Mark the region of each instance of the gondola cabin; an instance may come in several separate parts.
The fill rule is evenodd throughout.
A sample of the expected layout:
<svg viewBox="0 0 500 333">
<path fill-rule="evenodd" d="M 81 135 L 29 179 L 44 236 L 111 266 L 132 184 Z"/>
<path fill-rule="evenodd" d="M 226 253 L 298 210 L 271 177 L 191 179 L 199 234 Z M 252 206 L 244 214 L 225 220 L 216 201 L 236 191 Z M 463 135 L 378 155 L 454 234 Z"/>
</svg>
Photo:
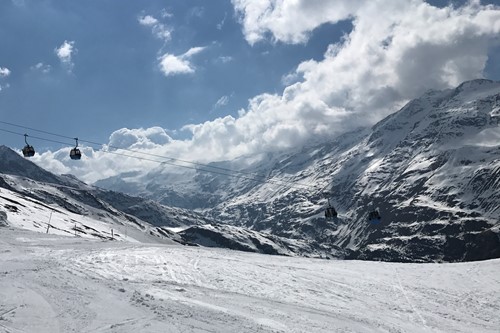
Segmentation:
<svg viewBox="0 0 500 333">
<path fill-rule="evenodd" d="M 325 216 L 326 220 L 332 220 L 336 218 L 337 217 L 337 213 L 334 207 L 331 205 L 330 200 L 329 198 L 328 200 L 328 205 L 326 209 L 325 210 Z"/>
<path fill-rule="evenodd" d="M 371 212 L 370 212 L 368 216 L 368 221 L 373 225 L 379 224 L 381 221 L 381 217 L 378 211 L 376 210 Z"/>
<path fill-rule="evenodd" d="M 70 154 L 70 158 L 73 160 L 80 160 L 81 158 L 81 153 L 79 149 L 77 148 L 73 148 L 72 150 L 71 148 Z"/>
<path fill-rule="evenodd" d="M 330 206 L 326 208 L 325 213 L 325 217 L 327 220 L 331 220 L 337 217 L 337 214 L 336 210 L 332 207 Z"/>
<path fill-rule="evenodd" d="M 79 149 L 78 148 L 78 138 L 75 138 L 76 143 L 75 148 L 71 149 L 70 154 L 70 158 L 73 160 L 80 160 L 81 158 L 81 153 Z"/>
<path fill-rule="evenodd" d="M 23 156 L 26 157 L 33 157 L 35 155 L 35 151 L 33 146 L 29 145 L 26 145 L 22 150 Z"/>
<path fill-rule="evenodd" d="M 35 155 L 35 151 L 34 147 L 28 144 L 27 139 L 28 135 L 26 134 L 24 134 L 26 144 L 22 150 L 23 156 L 26 157 L 31 157 Z"/>
</svg>

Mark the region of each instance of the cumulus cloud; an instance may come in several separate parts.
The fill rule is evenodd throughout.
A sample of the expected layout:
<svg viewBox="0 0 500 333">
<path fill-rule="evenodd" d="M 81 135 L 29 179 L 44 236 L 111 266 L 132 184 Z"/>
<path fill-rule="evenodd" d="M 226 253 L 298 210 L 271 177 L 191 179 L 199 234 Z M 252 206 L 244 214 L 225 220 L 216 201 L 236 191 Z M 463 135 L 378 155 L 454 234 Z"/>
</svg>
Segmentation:
<svg viewBox="0 0 500 333">
<path fill-rule="evenodd" d="M 178 56 L 171 54 L 167 53 L 163 55 L 159 58 L 159 65 L 160 69 L 165 76 L 169 76 L 181 74 L 187 74 L 195 72 L 195 68 L 191 61 L 191 57 L 199 53 L 205 49 L 205 47 L 193 47 L 183 54 Z"/>
<path fill-rule="evenodd" d="M 150 15 L 144 15 L 138 17 L 138 23 L 144 26 L 150 27 L 152 32 L 155 37 L 164 41 L 167 42 L 171 40 L 172 29 L 167 26 L 154 17 Z M 165 11 L 162 11 L 162 18 L 168 18 L 172 15 Z"/>
<path fill-rule="evenodd" d="M 74 41 L 67 41 L 65 40 L 62 45 L 54 49 L 54 51 L 57 56 L 63 65 L 67 70 L 69 72 L 71 72 L 74 66 L 74 64 L 72 61 L 72 57 L 77 51 L 78 50 L 74 47 L 75 43 Z"/>
<path fill-rule="evenodd" d="M 11 72 L 8 68 L 4 67 L 0 67 L 0 78 L 9 76 L 11 73 Z"/>
<path fill-rule="evenodd" d="M 134 129 L 122 128 L 112 133 L 109 140 L 109 147 L 116 149 L 120 148 L 131 149 L 154 148 L 158 146 L 164 145 L 172 141 L 170 137 L 162 127 L 152 127 L 145 129 L 142 128 L 138 129 Z"/>
<path fill-rule="evenodd" d="M 184 140 L 170 140 L 163 143 L 144 144 L 144 148 L 159 154 L 206 162 L 232 158 L 243 155 L 298 146 L 316 136 L 334 136 L 359 126 L 370 125 L 396 110 L 410 99 L 417 97 L 427 89 L 442 89 L 454 86 L 465 80 L 482 77 L 490 48 L 499 42 L 500 24 L 500 8 L 492 5 L 484 6 L 477 1 L 471 1 L 460 7 L 435 8 L 422 0 L 404 1 L 377 0 L 363 1 L 298 0 L 294 1 L 272 0 L 232 0 L 246 39 L 251 44 L 266 41 L 288 43 L 305 43 L 316 28 L 325 23 L 334 24 L 342 20 L 352 20 L 352 29 L 340 40 L 331 42 L 321 60 L 305 60 L 293 71 L 283 77 L 284 89 L 282 93 L 262 94 L 250 99 L 247 107 L 239 111 L 237 116 L 226 116 L 199 124 L 186 125 L 182 130 L 190 132 L 191 138 Z M 166 54 L 160 58 L 160 67 L 165 75 L 194 72 L 194 68 L 189 60 L 204 48 L 194 48 L 179 56 Z M 133 136 L 130 140 L 128 130 L 118 136 L 123 141 L 109 140 L 122 145 L 141 147 L 142 142 Z M 100 158 L 92 170 L 102 169 Z M 85 179 L 94 179 L 98 174 L 96 170 L 94 176 Z"/>
<path fill-rule="evenodd" d="M 360 126 L 371 125 L 399 108 L 410 99 L 417 97 L 428 89 L 445 89 L 456 85 L 465 80 L 482 77 L 488 56 L 488 48 L 499 41 L 500 25 L 500 9 L 494 5 L 483 6 L 475 0 L 460 7 L 437 8 L 423 1 L 393 1 L 381 0 L 359 1 L 310 1 L 232 0 L 242 24 L 243 31 L 249 43 L 267 40 L 294 43 L 305 42 L 314 29 L 325 23 L 333 24 L 346 19 L 351 20 L 353 28 L 340 40 L 332 41 L 321 60 L 307 60 L 282 78 L 286 86 L 281 94 L 262 94 L 251 99 L 247 108 L 241 111 L 237 118 L 229 117 L 184 127 L 192 133 L 192 147 L 218 147 L 212 157 L 228 158 L 261 150 L 280 149 L 293 146 L 317 136 L 333 136 Z"/>
<path fill-rule="evenodd" d="M 282 76 L 281 81 L 281 82 L 284 86 L 288 86 L 301 80 L 302 79 L 298 72 L 297 71 L 293 71 Z"/>
<path fill-rule="evenodd" d="M 267 38 L 269 32 L 271 32 L 274 40 L 290 43 L 303 43 L 307 41 L 312 30 L 325 23 L 334 23 L 349 18 L 360 8 L 366 3 L 371 1 L 345 1 L 317 0 L 313 1 L 301 0 L 294 1 L 272 0 L 232 0 L 233 5 L 241 23 L 246 40 L 252 45 Z"/>
<path fill-rule="evenodd" d="M 359 1 L 325 1 L 232 0 L 241 23 L 245 37 L 250 44 L 266 40 L 288 43 L 305 43 L 314 29 L 325 23 L 333 24 L 347 19 L 352 21 L 353 29 L 339 41 L 330 45 L 321 61 L 308 60 L 300 64 L 295 71 L 284 76 L 282 82 L 287 85 L 280 97 L 276 95 L 257 97 L 258 103 L 251 103 L 248 112 L 269 116 L 279 109 L 289 113 L 297 120 L 309 113 L 313 114 L 327 124 L 330 132 L 346 131 L 356 125 L 368 125 L 388 114 L 410 99 L 416 97 L 426 90 L 447 88 L 456 85 L 465 80 L 481 77 L 487 60 L 488 49 L 493 43 L 497 43 L 500 30 L 500 9 L 494 6 L 483 6 L 477 1 L 472 1 L 461 7 L 436 8 L 423 1 L 391 1 L 381 0 Z M 321 125 L 304 129 L 315 135 L 322 134 Z M 274 110 L 264 109 L 263 105 L 270 105 Z"/>
<path fill-rule="evenodd" d="M 148 26 L 154 26 L 154 25 L 159 23 L 157 19 L 156 20 L 153 16 L 147 15 L 143 16 L 140 16 L 138 19 L 138 20 L 141 25 Z"/>
<path fill-rule="evenodd" d="M 88 146 L 84 143 L 79 145 L 83 158 L 79 161 L 74 161 L 69 158 L 70 147 L 63 148 L 54 152 L 50 151 L 38 153 L 33 157 L 33 161 L 58 174 L 71 173 L 90 183 L 122 173 L 143 171 L 156 167 L 162 162 L 169 161 L 160 156 L 174 155 L 170 148 L 172 140 L 165 130 L 160 127 L 132 129 L 122 128 L 112 133 L 107 144 L 100 148 Z"/>
<path fill-rule="evenodd" d="M 2 79 L 8 77 L 11 73 L 11 72 L 8 68 L 4 67 L 0 67 L 0 79 Z M 5 89 L 10 87 L 10 84 L 8 83 L 4 83 L 6 84 L 0 84 L 0 92 Z"/>
</svg>

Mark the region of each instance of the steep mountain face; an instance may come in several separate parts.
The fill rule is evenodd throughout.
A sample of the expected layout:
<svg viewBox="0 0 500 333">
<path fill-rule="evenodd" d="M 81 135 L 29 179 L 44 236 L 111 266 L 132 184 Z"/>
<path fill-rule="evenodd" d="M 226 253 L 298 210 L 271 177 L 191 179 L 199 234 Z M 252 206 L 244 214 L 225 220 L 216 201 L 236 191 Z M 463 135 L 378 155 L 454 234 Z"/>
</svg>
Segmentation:
<svg viewBox="0 0 500 333">
<path fill-rule="evenodd" d="M 103 181 L 100 186 L 118 184 L 122 190 L 130 189 L 131 193 L 160 198 L 164 202 L 187 208 L 202 210 L 214 220 L 280 236 L 308 241 L 316 247 L 336 252 L 338 247 L 345 249 L 347 258 L 407 261 L 451 261 L 474 260 L 500 257 L 500 83 L 486 80 L 473 80 L 446 91 L 430 91 L 372 127 L 346 134 L 326 143 L 312 144 L 299 150 L 253 156 L 214 165 L 243 173 L 235 173 L 239 178 L 192 171 L 188 179 L 156 170 L 129 179 L 140 179 L 141 186 L 125 178 Z M 335 221 L 325 221 L 323 211 L 326 204 L 325 191 L 340 214 Z M 367 221 L 368 212 L 377 208 L 382 216 L 381 225 L 372 226 Z M 154 188 L 153 183 L 170 184 L 165 187 Z"/>
<path fill-rule="evenodd" d="M 51 173 L 39 167 L 33 163 L 25 163 L 24 159 L 21 159 L 19 155 L 15 152 L 6 146 L 0 145 L 0 162 L 1 172 L 5 174 L 9 174 L 16 175 L 23 177 L 31 178 L 38 181 L 51 183 L 58 184 L 62 184 L 65 182 L 63 180 Z"/>
<path fill-rule="evenodd" d="M 163 206 L 154 201 L 137 197 L 133 197 L 122 193 L 103 189 L 85 184 L 73 176 L 69 175 L 58 176 L 46 171 L 30 161 L 20 156 L 15 152 L 4 146 L 0 146 L 0 186 L 28 197 L 50 204 L 56 204 L 76 214 L 87 215 L 93 210 L 99 210 L 99 214 L 104 214 L 112 216 L 119 216 L 130 220 L 139 219 L 156 226 L 183 227 L 212 222 L 201 215 L 184 209 Z"/>
</svg>

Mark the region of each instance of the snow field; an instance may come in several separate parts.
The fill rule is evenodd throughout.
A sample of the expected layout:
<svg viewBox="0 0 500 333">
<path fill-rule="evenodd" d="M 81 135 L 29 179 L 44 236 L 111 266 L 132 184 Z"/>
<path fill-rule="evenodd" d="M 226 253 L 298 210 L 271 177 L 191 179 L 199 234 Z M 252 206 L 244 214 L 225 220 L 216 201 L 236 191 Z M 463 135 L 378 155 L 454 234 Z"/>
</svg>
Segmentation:
<svg viewBox="0 0 500 333">
<path fill-rule="evenodd" d="M 325 260 L 262 255 L 218 249 L 91 240 L 50 235 L 10 228 L 1 228 L 0 236 L 0 332 L 494 332 L 498 332 L 500 303 L 500 260 L 458 264 L 403 264 L 372 262 Z"/>
</svg>

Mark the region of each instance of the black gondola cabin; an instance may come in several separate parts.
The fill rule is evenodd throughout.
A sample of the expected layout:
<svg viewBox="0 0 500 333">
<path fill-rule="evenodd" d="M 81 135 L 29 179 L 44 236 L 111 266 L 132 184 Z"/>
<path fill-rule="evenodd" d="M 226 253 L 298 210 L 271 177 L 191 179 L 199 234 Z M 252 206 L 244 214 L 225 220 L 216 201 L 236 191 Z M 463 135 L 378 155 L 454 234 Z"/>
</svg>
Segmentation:
<svg viewBox="0 0 500 333">
<path fill-rule="evenodd" d="M 35 151 L 34 147 L 28 144 L 27 139 L 28 135 L 26 134 L 24 134 L 25 140 L 26 145 L 23 147 L 22 152 L 24 157 L 31 157 L 35 155 Z"/>
</svg>

